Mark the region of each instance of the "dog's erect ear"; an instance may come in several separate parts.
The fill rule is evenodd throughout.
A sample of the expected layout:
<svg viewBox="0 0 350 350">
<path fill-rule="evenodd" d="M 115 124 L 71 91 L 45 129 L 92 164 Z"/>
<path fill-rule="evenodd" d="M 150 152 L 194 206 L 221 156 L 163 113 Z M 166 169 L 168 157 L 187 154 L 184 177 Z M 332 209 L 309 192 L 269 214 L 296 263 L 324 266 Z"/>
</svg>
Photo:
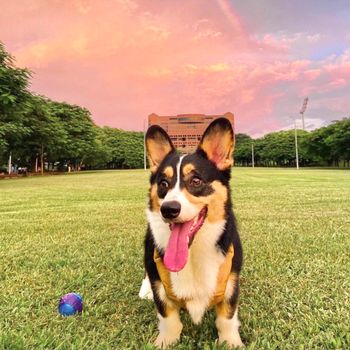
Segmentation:
<svg viewBox="0 0 350 350">
<path fill-rule="evenodd" d="M 172 143 L 171 140 L 165 130 L 163 130 L 160 126 L 156 125 L 152 125 L 148 130 L 145 138 L 147 153 L 150 165 L 151 172 L 154 172 L 158 167 L 165 157 L 171 152 L 175 150 L 175 148 Z"/>
<path fill-rule="evenodd" d="M 225 170 L 229 168 L 233 165 L 233 158 L 232 156 L 234 148 L 234 134 L 233 129 L 231 123 L 228 119 L 224 118 L 218 118 L 211 123 L 205 131 L 200 143 L 197 149 L 204 151 L 208 159 L 215 163 L 216 167 L 221 170 Z"/>
</svg>

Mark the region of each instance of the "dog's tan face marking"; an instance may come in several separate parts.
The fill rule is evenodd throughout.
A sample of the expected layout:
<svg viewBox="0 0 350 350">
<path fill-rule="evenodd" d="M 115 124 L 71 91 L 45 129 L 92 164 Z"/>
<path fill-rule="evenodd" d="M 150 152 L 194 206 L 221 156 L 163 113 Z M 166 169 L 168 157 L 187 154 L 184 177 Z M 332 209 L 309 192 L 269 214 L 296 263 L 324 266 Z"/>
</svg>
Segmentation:
<svg viewBox="0 0 350 350">
<path fill-rule="evenodd" d="M 218 181 L 215 181 L 210 184 L 214 190 L 214 191 L 211 195 L 207 196 L 200 196 L 200 197 L 192 195 L 186 188 L 183 191 L 188 201 L 199 208 L 203 208 L 204 206 L 208 206 L 208 213 L 207 220 L 212 223 L 218 221 L 225 219 L 225 204 L 227 200 L 228 196 L 227 190 L 225 186 Z"/>
<path fill-rule="evenodd" d="M 163 172 L 166 177 L 170 180 L 171 180 L 171 179 L 174 175 L 174 171 L 173 167 L 169 166 L 167 166 L 164 170 Z"/>
<path fill-rule="evenodd" d="M 219 181 L 215 181 L 211 184 L 214 189 L 214 193 L 209 197 L 211 197 L 211 201 L 209 205 L 210 206 L 210 210 L 208 210 L 208 220 L 212 222 L 218 221 L 224 219 L 225 217 L 225 203 L 227 202 L 228 196 L 227 188 L 220 182 Z"/>
<path fill-rule="evenodd" d="M 189 173 L 190 173 L 195 170 L 195 166 L 193 164 L 189 163 L 187 164 L 183 167 L 182 172 L 185 178 Z"/>
<path fill-rule="evenodd" d="M 153 184 L 151 187 L 150 191 L 150 195 L 151 207 L 152 211 L 157 212 L 159 212 L 160 208 L 160 200 L 157 193 L 157 184 Z"/>
</svg>

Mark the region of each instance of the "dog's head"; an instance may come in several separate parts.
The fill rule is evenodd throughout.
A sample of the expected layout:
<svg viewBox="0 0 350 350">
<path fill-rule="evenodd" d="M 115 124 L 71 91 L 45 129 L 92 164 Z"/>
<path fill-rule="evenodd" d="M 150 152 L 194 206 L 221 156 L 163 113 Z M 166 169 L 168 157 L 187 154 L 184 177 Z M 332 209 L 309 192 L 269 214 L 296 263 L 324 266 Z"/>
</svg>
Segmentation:
<svg viewBox="0 0 350 350">
<path fill-rule="evenodd" d="M 146 135 L 146 145 L 148 157 L 151 168 L 150 210 L 160 215 L 163 221 L 169 224 L 170 232 L 164 256 L 164 263 L 169 271 L 180 271 L 187 263 L 188 250 L 196 234 L 206 220 L 212 223 L 226 218 L 226 204 L 229 200 L 229 187 L 230 171 L 233 163 L 234 135 L 231 124 L 226 118 L 220 118 L 213 121 L 205 131 L 196 151 L 188 155 L 178 155 L 168 135 L 161 127 L 154 125 L 149 128 Z"/>
</svg>

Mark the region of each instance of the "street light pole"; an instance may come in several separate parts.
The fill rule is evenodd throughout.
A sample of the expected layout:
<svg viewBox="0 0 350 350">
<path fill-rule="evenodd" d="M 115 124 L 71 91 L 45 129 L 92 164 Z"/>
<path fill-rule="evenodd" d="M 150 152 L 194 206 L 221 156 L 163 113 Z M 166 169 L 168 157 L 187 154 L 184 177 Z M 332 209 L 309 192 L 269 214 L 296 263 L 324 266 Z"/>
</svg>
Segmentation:
<svg viewBox="0 0 350 350">
<path fill-rule="evenodd" d="M 252 168 L 256 167 L 255 166 L 254 155 L 254 143 L 252 143 Z"/>
<path fill-rule="evenodd" d="M 296 168 L 299 169 L 299 161 L 298 148 L 297 131 L 296 124 L 296 120 L 294 121 L 295 133 L 295 148 L 296 164 Z"/>
<path fill-rule="evenodd" d="M 9 155 L 8 166 L 8 174 L 10 175 L 12 172 L 12 153 L 11 151 Z"/>
</svg>

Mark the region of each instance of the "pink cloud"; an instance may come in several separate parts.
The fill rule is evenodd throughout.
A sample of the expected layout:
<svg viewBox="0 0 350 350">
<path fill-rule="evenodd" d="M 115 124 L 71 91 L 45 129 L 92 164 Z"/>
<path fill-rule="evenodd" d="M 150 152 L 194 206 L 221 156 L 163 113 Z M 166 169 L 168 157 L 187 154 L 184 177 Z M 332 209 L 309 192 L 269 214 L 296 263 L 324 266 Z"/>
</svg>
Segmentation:
<svg viewBox="0 0 350 350">
<path fill-rule="evenodd" d="M 303 74 L 304 74 L 304 78 L 308 81 L 311 81 L 316 79 L 320 76 L 321 72 L 321 70 L 319 69 L 308 69 L 310 70 L 305 70 Z"/>
</svg>

